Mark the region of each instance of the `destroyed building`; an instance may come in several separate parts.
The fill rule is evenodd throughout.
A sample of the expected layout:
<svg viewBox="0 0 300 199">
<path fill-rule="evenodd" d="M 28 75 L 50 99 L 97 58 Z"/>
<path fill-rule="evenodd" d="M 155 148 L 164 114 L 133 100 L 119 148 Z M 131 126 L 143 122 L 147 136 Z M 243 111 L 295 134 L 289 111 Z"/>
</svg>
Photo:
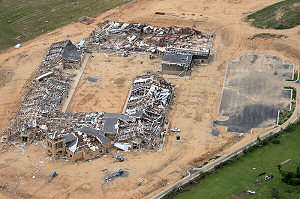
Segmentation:
<svg viewBox="0 0 300 199">
<path fill-rule="evenodd" d="M 61 112 L 64 101 L 67 96 L 75 75 L 64 69 L 69 68 L 79 68 L 81 63 L 82 54 L 72 42 L 68 40 L 52 44 L 43 61 L 37 70 L 35 77 L 31 83 L 27 86 L 27 91 L 21 103 L 19 111 L 16 114 L 9 128 L 3 132 L 8 133 L 8 142 L 24 142 L 29 144 L 45 140 L 46 142 L 46 151 L 49 156 L 55 158 L 66 157 L 74 161 L 82 159 L 86 160 L 103 155 L 109 149 L 114 145 L 112 141 L 119 142 L 117 146 L 124 144 L 134 148 L 143 149 L 155 149 L 160 146 L 164 133 L 163 126 L 166 113 L 166 109 L 171 101 L 173 85 L 157 75 L 151 74 L 139 76 L 133 81 L 126 108 L 125 114 L 117 113 L 109 113 L 97 112 L 93 113 L 85 112 L 78 113 L 70 112 L 65 113 Z M 69 67 L 65 67 L 66 62 Z"/>
<path fill-rule="evenodd" d="M 58 157 L 67 156 L 69 159 L 74 161 L 84 159 L 82 160 L 87 160 L 106 153 L 107 149 L 111 148 L 112 143 L 110 139 L 109 139 L 103 135 L 102 131 L 90 127 L 84 126 L 79 129 L 75 130 L 71 133 L 48 133 L 46 139 L 47 144 L 46 149 L 49 156 Z M 56 154 L 55 156 L 52 154 Z"/>
<path fill-rule="evenodd" d="M 193 56 L 190 54 L 179 54 L 171 53 L 167 52 L 169 53 L 165 53 L 162 63 L 162 73 L 165 74 L 170 74 L 174 75 L 183 76 L 190 75 L 191 71 L 191 67 L 192 61 Z"/>
<path fill-rule="evenodd" d="M 108 21 L 102 24 L 102 29 L 94 29 L 92 33 L 85 41 L 86 48 L 92 51 L 107 52 L 116 52 L 114 51 L 128 52 L 155 53 L 164 55 L 164 61 L 172 61 L 172 67 L 168 67 L 166 63 L 162 63 L 162 70 L 163 74 L 170 74 L 174 75 L 182 74 L 182 71 L 185 71 L 184 74 L 190 74 L 192 66 L 190 63 L 185 63 L 187 66 L 180 67 L 183 64 L 181 59 L 183 55 L 189 55 L 191 62 L 194 60 L 203 64 L 209 63 L 212 52 L 214 33 L 206 34 L 192 28 L 185 28 L 172 26 L 168 28 L 156 27 L 141 23 L 128 23 Z"/>
<path fill-rule="evenodd" d="M 76 69 L 80 67 L 82 58 L 82 51 L 78 50 L 76 46 L 69 40 L 67 40 L 66 44 L 65 42 L 64 50 L 62 54 L 62 59 L 63 67 L 66 69 Z"/>
<path fill-rule="evenodd" d="M 107 144 L 107 139 L 100 139 L 99 136 L 79 131 L 84 127 L 93 128 L 95 131 L 103 128 L 103 117 L 104 113 L 62 113 L 61 110 L 63 102 L 68 93 L 69 88 L 73 80 L 74 75 L 64 71 L 64 63 L 68 63 L 68 68 L 78 68 L 81 62 L 82 54 L 71 41 L 67 40 L 62 42 L 54 43 L 47 52 L 45 58 L 39 67 L 36 73 L 36 77 L 29 85 L 19 110 L 15 116 L 11 125 L 6 131 L 8 135 L 8 141 L 20 141 L 30 143 L 46 139 L 46 148 L 48 155 L 54 158 L 67 155 L 72 160 L 90 158 L 106 152 L 106 148 L 110 147 L 111 144 Z M 69 56 L 76 54 L 76 61 Z M 68 55 L 66 57 L 66 51 Z"/>
<path fill-rule="evenodd" d="M 107 21 L 102 24 L 102 29 L 94 29 L 90 36 L 85 41 L 86 48 L 93 51 L 121 51 L 144 52 L 148 52 L 152 53 L 168 51 L 172 53 L 182 51 L 186 51 L 195 55 L 201 52 L 203 56 L 209 54 L 212 47 L 213 33 L 208 35 L 203 33 L 200 31 L 190 28 L 185 28 L 173 26 L 168 28 L 160 27 L 156 27 L 141 23 L 128 23 Z"/>
<path fill-rule="evenodd" d="M 74 68 L 78 68 L 80 67 L 83 54 L 82 51 L 78 50 L 76 46 L 69 40 L 65 40 L 65 41 L 54 43 L 52 44 L 45 57 L 45 61 L 52 63 L 54 62 L 58 62 L 62 64 L 63 68 L 74 69 Z"/>
<path fill-rule="evenodd" d="M 129 143 L 132 148 L 141 149 L 158 149 L 162 143 L 165 134 L 164 127 L 166 111 L 172 101 L 173 93 L 172 93 L 174 85 L 155 74 L 148 74 L 136 77 L 132 84 L 131 91 L 124 112 L 134 118 L 131 120 L 118 119 L 118 125 L 117 134 L 115 138 L 115 142 L 122 143 Z"/>
</svg>

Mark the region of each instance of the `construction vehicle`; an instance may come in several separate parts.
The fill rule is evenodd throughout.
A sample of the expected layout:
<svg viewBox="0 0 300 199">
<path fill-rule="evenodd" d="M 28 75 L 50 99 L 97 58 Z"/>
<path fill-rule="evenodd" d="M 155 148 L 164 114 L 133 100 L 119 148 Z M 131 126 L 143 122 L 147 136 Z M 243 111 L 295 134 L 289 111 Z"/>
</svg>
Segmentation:
<svg viewBox="0 0 300 199">
<path fill-rule="evenodd" d="M 119 162 L 123 162 L 124 161 L 124 157 L 121 155 L 115 154 L 117 153 L 109 152 L 111 154 L 115 155 L 115 157 Z"/>
</svg>

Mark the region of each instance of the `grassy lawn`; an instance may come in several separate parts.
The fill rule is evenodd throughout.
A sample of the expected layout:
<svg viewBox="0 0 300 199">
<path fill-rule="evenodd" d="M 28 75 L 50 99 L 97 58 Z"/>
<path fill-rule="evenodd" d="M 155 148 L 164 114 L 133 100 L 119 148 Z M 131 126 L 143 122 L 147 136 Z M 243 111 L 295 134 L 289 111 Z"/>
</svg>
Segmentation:
<svg viewBox="0 0 300 199">
<path fill-rule="evenodd" d="M 131 1 L 129 0 L 29 0 L 0 0 L 0 50 L 10 47 L 18 43 L 26 41 L 45 33 L 56 29 L 74 21 L 78 21 L 78 18 L 84 16 L 93 16 L 122 4 Z M 10 24 L 7 20 L 11 20 Z"/>
<path fill-rule="evenodd" d="M 253 20 L 252 25 L 258 28 L 284 29 L 292 28 L 300 24 L 300 1 L 298 0 L 285 0 L 280 2 L 279 2 L 269 6 L 252 14 L 248 16 L 248 20 L 252 19 Z"/>
<path fill-rule="evenodd" d="M 292 160 L 282 166 L 284 170 L 289 170 L 295 172 L 297 163 L 300 161 L 300 152 L 299 148 L 300 140 L 300 125 L 298 125 L 292 133 L 285 133 L 279 137 L 280 144 L 274 144 L 270 143 L 257 149 L 247 154 L 236 161 L 218 170 L 211 175 L 203 179 L 200 184 L 197 185 L 187 192 L 177 195 L 176 198 L 189 199 L 209 199 L 232 198 L 230 194 L 240 197 L 243 191 L 250 190 L 257 192 L 249 198 L 272 198 L 271 188 L 275 188 L 279 190 L 279 198 L 292 198 L 290 199 L 300 198 L 300 187 L 287 185 L 281 181 L 281 177 L 277 168 L 276 165 L 288 159 Z M 263 176 L 257 177 L 257 175 L 264 172 L 274 175 L 273 179 L 269 181 L 264 181 Z M 260 180 L 260 184 L 255 184 L 257 179 Z"/>
</svg>

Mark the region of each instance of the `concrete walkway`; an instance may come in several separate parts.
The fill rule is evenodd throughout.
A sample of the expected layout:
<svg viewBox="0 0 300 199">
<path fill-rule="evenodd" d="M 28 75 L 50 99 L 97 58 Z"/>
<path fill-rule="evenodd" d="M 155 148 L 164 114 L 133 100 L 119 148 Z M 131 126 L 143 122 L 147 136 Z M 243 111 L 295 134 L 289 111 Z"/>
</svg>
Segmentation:
<svg viewBox="0 0 300 199">
<path fill-rule="evenodd" d="M 213 169 L 216 166 L 223 162 L 228 160 L 234 156 L 242 152 L 244 149 L 257 143 L 257 138 L 255 138 L 242 146 L 230 152 L 223 156 L 208 164 L 201 168 L 194 168 L 188 171 L 188 176 L 178 181 L 174 184 L 162 191 L 153 196 L 152 199 L 158 199 L 163 197 L 169 193 L 174 189 L 179 187 L 185 184 L 199 176 L 201 172 L 206 172 Z M 262 139 L 263 139 L 274 133 L 278 132 L 282 129 L 286 128 L 287 125 L 294 122 L 298 119 L 300 111 L 299 100 L 300 84 L 296 82 L 286 82 L 287 86 L 290 86 L 296 88 L 297 92 L 296 103 L 296 107 L 294 112 L 292 116 L 283 125 L 279 126 L 264 134 L 260 136 L 258 136 Z"/>
<path fill-rule="evenodd" d="M 61 111 L 64 113 L 65 113 L 73 96 L 76 89 L 80 80 L 84 70 L 87 64 L 89 59 L 89 55 L 87 54 L 86 54 L 83 59 L 82 65 L 80 70 L 74 79 L 74 82 L 66 100 L 65 101 Z"/>
</svg>

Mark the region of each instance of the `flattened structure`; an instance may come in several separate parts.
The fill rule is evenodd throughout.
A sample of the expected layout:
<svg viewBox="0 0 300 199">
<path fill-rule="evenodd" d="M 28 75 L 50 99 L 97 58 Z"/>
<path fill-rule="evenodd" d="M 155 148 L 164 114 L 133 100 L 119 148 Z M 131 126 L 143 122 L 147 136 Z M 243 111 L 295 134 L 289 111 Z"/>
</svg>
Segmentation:
<svg viewBox="0 0 300 199">
<path fill-rule="evenodd" d="M 167 28 L 154 27 L 143 23 L 126 23 L 122 22 L 106 21 L 103 25 L 102 29 L 94 29 L 91 35 L 85 41 L 85 45 L 89 50 L 104 51 L 121 51 L 144 52 L 156 53 L 158 51 L 169 51 L 173 53 L 184 53 L 204 57 L 208 57 L 212 47 L 213 37 L 214 33 L 205 34 L 200 31 L 190 28 L 185 28 L 172 26 Z"/>
</svg>

